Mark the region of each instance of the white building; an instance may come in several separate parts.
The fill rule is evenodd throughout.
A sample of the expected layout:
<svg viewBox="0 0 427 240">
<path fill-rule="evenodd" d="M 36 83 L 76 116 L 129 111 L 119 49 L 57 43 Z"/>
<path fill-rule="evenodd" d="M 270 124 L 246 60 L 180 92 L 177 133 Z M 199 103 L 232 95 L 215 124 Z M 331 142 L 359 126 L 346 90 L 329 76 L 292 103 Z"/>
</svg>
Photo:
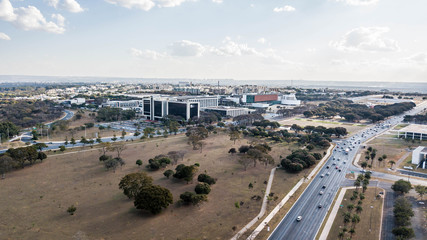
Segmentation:
<svg viewBox="0 0 427 240">
<path fill-rule="evenodd" d="M 286 105 L 299 106 L 301 103 L 301 101 L 296 98 L 295 94 L 291 94 L 287 95 L 283 95 L 281 99 L 281 104 Z"/>
<path fill-rule="evenodd" d="M 410 124 L 410 125 L 399 130 L 398 131 L 398 138 L 406 138 L 418 140 L 427 140 L 427 125 L 417 124 Z"/>
<path fill-rule="evenodd" d="M 203 110 L 207 112 L 216 112 L 220 114 L 222 116 L 229 116 L 234 117 L 248 114 L 256 110 L 252 110 L 247 108 L 238 108 L 223 106 L 217 106 L 219 107 L 214 107 L 204 108 Z"/>
<path fill-rule="evenodd" d="M 199 97 L 178 97 L 177 100 L 180 101 L 194 102 L 198 102 L 200 106 L 200 108 L 213 107 L 217 107 L 218 105 L 218 97 L 216 96 L 201 96 Z"/>
<path fill-rule="evenodd" d="M 425 169 L 426 167 L 426 161 L 427 151 L 427 147 L 421 146 L 419 146 L 419 147 L 414 150 L 413 149 L 412 156 L 412 164 L 416 164 L 417 166 Z"/>
</svg>

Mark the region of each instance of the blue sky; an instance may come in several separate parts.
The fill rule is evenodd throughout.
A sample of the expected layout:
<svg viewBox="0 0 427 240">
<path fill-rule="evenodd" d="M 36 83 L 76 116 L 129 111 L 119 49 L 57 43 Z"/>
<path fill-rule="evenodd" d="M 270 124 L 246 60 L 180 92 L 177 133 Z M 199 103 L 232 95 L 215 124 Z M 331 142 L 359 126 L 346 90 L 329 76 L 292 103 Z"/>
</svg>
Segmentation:
<svg viewBox="0 0 427 240">
<path fill-rule="evenodd" d="M 353 80 L 370 81 L 427 82 L 427 19 L 425 15 L 427 0 L 257 0 L 41 0 L 37 1 L 15 0 L 0 0 L 0 75 L 92 76 L 164 78 L 230 78 L 238 80 L 282 80 L 295 79 L 349 81 Z"/>
</svg>

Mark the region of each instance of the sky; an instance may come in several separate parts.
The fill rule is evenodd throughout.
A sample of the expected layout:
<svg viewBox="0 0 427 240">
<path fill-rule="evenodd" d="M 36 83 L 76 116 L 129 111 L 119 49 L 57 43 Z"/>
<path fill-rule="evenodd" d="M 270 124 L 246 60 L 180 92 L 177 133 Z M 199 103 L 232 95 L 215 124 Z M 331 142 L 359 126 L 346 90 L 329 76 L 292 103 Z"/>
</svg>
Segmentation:
<svg viewBox="0 0 427 240">
<path fill-rule="evenodd" d="M 222 79 L 249 80 L 294 80 L 349 81 L 427 82 L 427 0 L 199 0 L 0 0 L 0 75 L 80 76 L 158 78 Z"/>
</svg>

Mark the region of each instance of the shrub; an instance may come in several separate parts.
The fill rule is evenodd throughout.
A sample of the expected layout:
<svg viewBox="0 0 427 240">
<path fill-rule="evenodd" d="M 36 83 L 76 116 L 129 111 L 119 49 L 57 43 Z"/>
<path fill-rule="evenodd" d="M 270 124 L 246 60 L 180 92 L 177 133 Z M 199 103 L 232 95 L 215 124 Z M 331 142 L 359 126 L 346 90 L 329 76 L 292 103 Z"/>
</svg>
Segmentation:
<svg viewBox="0 0 427 240">
<path fill-rule="evenodd" d="M 74 211 L 75 212 L 77 208 L 73 205 L 69 206 L 71 207 L 68 207 L 67 211 L 70 215 L 74 215 Z"/>
<path fill-rule="evenodd" d="M 207 196 L 203 194 L 197 194 L 190 192 L 184 192 L 184 193 L 180 195 L 181 202 L 182 202 L 185 204 L 191 204 L 195 205 L 203 201 L 207 201 Z"/>
<path fill-rule="evenodd" d="M 210 175 L 204 174 L 200 174 L 198 177 L 198 181 L 201 182 L 208 183 L 206 184 L 212 185 L 216 183 L 216 180 L 209 176 Z"/>
<path fill-rule="evenodd" d="M 198 183 L 195 188 L 195 192 L 198 194 L 209 194 L 211 190 L 210 185 L 206 183 Z"/>
</svg>

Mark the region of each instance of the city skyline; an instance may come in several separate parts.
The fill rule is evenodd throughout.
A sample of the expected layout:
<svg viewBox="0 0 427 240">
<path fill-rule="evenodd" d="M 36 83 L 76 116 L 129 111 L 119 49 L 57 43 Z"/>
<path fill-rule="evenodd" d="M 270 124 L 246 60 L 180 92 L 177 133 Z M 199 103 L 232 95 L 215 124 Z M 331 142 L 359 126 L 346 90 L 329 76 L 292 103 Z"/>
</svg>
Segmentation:
<svg viewBox="0 0 427 240">
<path fill-rule="evenodd" d="M 425 82 L 427 75 L 427 50 L 425 44 L 427 36 L 422 30 L 427 26 L 423 13 L 427 3 L 419 0 L 406 4 L 396 0 L 337 0 L 305 1 L 286 0 L 282 1 L 180 0 L 111 0 L 86 2 L 77 0 L 46 0 L 37 2 L 0 0 L 0 75 L 89 76 L 152 78 L 177 78 L 249 80 L 258 79 L 278 80 L 301 79 L 308 80 Z"/>
</svg>

